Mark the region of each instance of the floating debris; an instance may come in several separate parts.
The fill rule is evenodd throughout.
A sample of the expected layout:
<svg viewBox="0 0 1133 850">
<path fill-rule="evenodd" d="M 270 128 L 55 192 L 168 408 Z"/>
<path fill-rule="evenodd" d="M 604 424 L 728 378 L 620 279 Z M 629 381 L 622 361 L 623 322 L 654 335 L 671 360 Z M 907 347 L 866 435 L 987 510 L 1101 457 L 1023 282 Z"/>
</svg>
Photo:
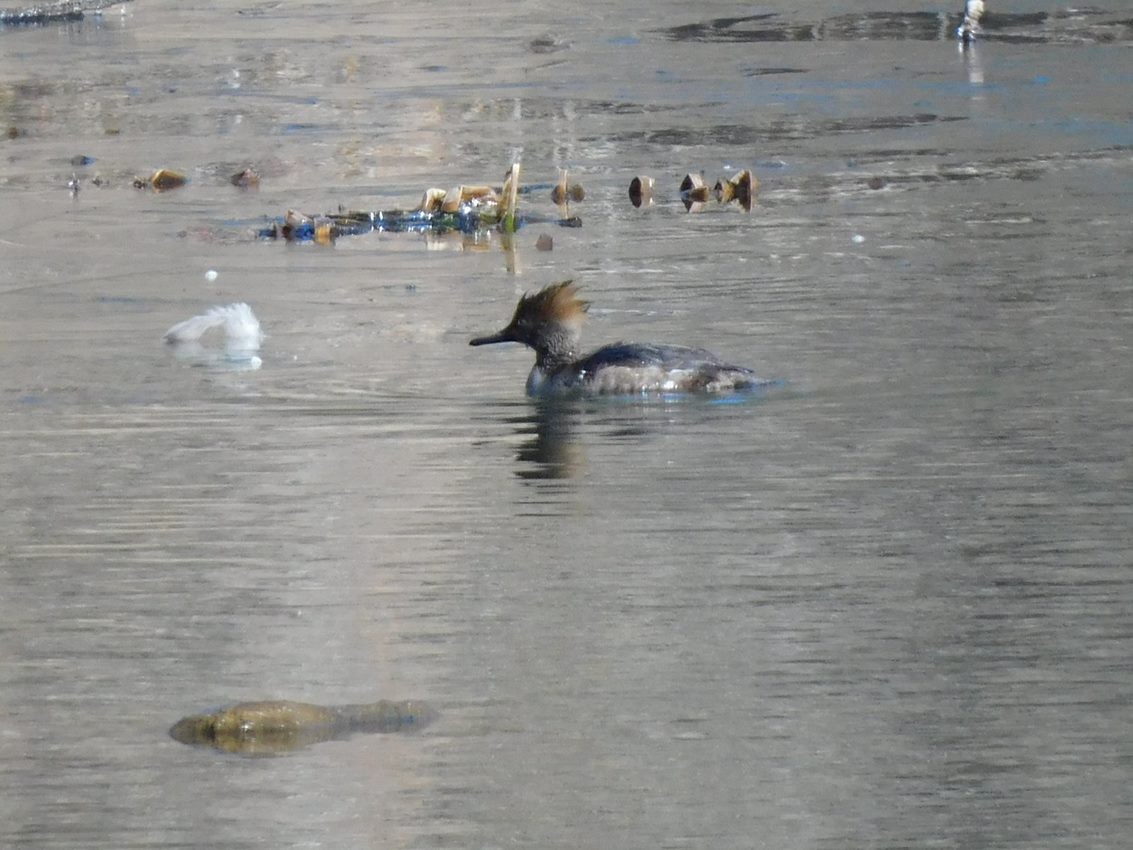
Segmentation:
<svg viewBox="0 0 1133 850">
<path fill-rule="evenodd" d="M 244 189 L 258 188 L 260 184 L 260 174 L 252 168 L 248 167 L 230 177 L 229 182 L 236 187 Z"/>
<path fill-rule="evenodd" d="M 449 192 L 442 206 L 442 211 L 449 213 L 457 212 L 464 205 L 484 206 L 499 203 L 499 196 L 494 188 L 487 186 L 468 186 L 462 185 Z"/>
<path fill-rule="evenodd" d="M 95 162 L 95 158 L 82 154 L 74 155 L 70 160 L 70 164 L 75 167 L 83 167 L 91 165 Z"/>
<path fill-rule="evenodd" d="M 414 208 L 371 211 L 346 210 L 340 207 L 337 212 L 320 215 L 306 215 L 292 209 L 281 219 L 256 232 L 260 238 L 294 241 L 315 241 L 330 245 L 338 236 L 359 235 L 370 232 L 415 232 L 436 235 L 458 232 L 479 237 L 493 231 L 511 233 L 530 222 L 553 224 L 563 227 L 580 227 L 582 222 L 561 204 L 558 218 L 519 213 L 519 196 L 550 189 L 550 184 L 520 185 L 520 167 L 517 162 L 509 169 L 501 189 L 486 185 L 460 185 L 448 191 L 433 187 L 426 190 Z"/>
<path fill-rule="evenodd" d="M 462 185 L 447 191 L 437 188 L 426 189 L 420 202 L 415 211 L 427 213 L 456 213 L 465 205 L 482 206 L 499 204 L 499 196 L 494 188 L 487 186 L 466 186 Z"/>
<path fill-rule="evenodd" d="M 68 188 L 73 198 L 77 199 L 81 188 L 80 181 L 76 174 L 73 173 L 71 178 L 68 182 Z"/>
<path fill-rule="evenodd" d="M 319 742 L 345 738 L 357 733 L 387 733 L 420 729 L 435 718 L 436 712 L 426 703 L 414 700 L 400 701 L 382 700 L 371 704 L 327 706 L 288 701 L 271 701 L 240 703 L 206 714 L 191 715 L 181 719 L 168 732 L 178 742 L 248 756 L 269 756 L 294 751 Z"/>
<path fill-rule="evenodd" d="M 553 238 L 550 234 L 543 233 L 537 238 L 536 245 L 536 250 L 545 252 L 553 250 Z"/>
<path fill-rule="evenodd" d="M 636 209 L 642 206 L 651 206 L 653 203 L 653 198 L 654 178 L 647 176 L 637 176 L 632 179 L 629 186 L 629 195 L 631 202 Z"/>
<path fill-rule="evenodd" d="M 358 227 L 357 232 L 365 232 L 373 228 L 369 218 L 370 213 L 342 213 L 335 215 L 308 216 L 290 208 L 286 213 L 282 222 L 275 227 L 273 232 L 260 234 L 292 241 L 312 241 L 326 245 L 332 244 L 339 235 L 354 232 L 354 226 Z"/>
<path fill-rule="evenodd" d="M 133 184 L 135 188 L 141 189 L 151 187 L 157 192 L 162 192 L 181 187 L 188 182 L 186 177 L 178 172 L 167 169 L 158 169 L 148 178 L 135 177 Z"/>
</svg>

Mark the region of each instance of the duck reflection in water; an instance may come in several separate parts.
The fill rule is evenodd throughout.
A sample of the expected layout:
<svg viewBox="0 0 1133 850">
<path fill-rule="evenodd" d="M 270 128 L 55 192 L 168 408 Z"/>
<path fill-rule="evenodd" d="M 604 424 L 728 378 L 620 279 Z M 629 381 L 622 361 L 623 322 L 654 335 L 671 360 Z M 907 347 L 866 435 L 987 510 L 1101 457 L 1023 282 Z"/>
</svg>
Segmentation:
<svg viewBox="0 0 1133 850">
<path fill-rule="evenodd" d="M 577 405 L 551 401 L 539 401 L 529 415 L 513 420 L 518 434 L 528 437 L 519 448 L 515 459 L 520 462 L 515 474 L 521 479 L 567 479 L 577 477 L 585 467 L 586 457 L 582 447 L 576 440 L 576 428 L 581 412 Z"/>
<path fill-rule="evenodd" d="M 564 480 L 578 477 L 585 473 L 588 465 L 586 442 L 592 439 L 597 441 L 624 440 L 635 442 L 674 427 L 696 426 L 719 416 L 721 406 L 733 407 L 738 404 L 762 402 L 766 395 L 745 393 L 714 398 L 679 396 L 658 398 L 649 403 L 625 404 L 623 399 L 536 399 L 527 414 L 508 419 L 508 423 L 523 440 L 516 454 L 517 465 L 516 476 L 526 480 Z"/>
</svg>

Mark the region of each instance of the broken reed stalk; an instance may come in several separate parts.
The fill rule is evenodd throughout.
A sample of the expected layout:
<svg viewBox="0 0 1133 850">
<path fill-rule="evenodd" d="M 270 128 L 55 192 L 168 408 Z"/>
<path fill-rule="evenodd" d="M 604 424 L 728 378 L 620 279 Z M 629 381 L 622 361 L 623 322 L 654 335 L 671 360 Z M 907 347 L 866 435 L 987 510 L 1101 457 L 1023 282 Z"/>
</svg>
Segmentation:
<svg viewBox="0 0 1133 850">
<path fill-rule="evenodd" d="M 513 163 L 504 184 L 502 194 L 501 226 L 504 232 L 513 233 L 517 230 L 517 215 L 520 163 Z"/>
</svg>

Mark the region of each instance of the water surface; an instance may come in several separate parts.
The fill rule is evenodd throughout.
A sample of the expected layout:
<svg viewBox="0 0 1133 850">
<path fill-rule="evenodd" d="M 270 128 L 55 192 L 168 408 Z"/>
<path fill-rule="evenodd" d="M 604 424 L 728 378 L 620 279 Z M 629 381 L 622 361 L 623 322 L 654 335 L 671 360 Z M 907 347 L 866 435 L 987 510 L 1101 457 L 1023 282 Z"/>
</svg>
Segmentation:
<svg viewBox="0 0 1133 850">
<path fill-rule="evenodd" d="M 574 11 L 556 5 L 203 4 L 142 0 L 77 23 L 0 30 L 0 130 L 0 235 L 0 845 L 22 847 L 1127 848 L 1133 835 L 1132 363 L 1130 25 L 1126 10 L 1015 4 L 967 54 L 951 41 L 955 9 L 844 4 L 618 4 Z M 528 352 L 468 348 L 467 339 L 506 323 L 519 293 L 572 276 L 594 304 L 585 340 L 648 339 L 709 347 L 788 386 L 743 404 L 602 401 L 547 408 L 522 398 Z M 322 247 L 255 240 L 253 231 L 284 212 L 411 207 L 426 187 L 497 181 L 515 158 L 530 181 L 553 181 L 565 167 L 587 188 L 579 229 L 532 223 L 513 240 L 370 233 Z M 272 759 L 249 760 L 181 746 L 166 733 L 177 718 L 228 702 L 273 698 L 337 704 L 426 698 L 441 715 L 421 734 L 358 736 Z M 260 370 L 233 371 L 168 351 L 161 333 L 209 304 L 250 302 L 267 330 Z M 685 212 L 675 188 L 688 170 L 726 177 L 747 166 L 762 180 L 756 207 Z M 158 195 L 130 183 L 162 166 L 188 174 L 187 187 Z M 657 203 L 636 211 L 625 192 L 634 174 L 657 177 Z M 226 177 L 252 163 L 264 175 L 259 191 L 238 191 Z M 531 213 L 555 214 L 546 196 L 529 196 Z"/>
</svg>

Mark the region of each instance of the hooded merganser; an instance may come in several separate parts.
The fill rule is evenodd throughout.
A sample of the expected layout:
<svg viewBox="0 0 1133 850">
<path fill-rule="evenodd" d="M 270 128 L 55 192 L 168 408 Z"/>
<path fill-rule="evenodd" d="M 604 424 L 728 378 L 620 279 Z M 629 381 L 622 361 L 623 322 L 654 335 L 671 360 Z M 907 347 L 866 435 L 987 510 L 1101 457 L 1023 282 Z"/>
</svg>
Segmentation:
<svg viewBox="0 0 1133 850">
<path fill-rule="evenodd" d="M 774 382 L 761 379 L 749 369 L 728 364 L 707 350 L 679 346 L 620 342 L 604 346 L 583 357 L 577 356 L 577 346 L 589 302 L 579 300 L 574 282 L 567 280 L 521 297 L 510 323 L 498 333 L 472 339 L 469 343 L 474 346 L 506 342 L 522 342 L 536 351 L 536 362 L 527 379 L 526 391 L 529 396 L 556 396 L 578 394 L 630 394 L 739 391 L 768 386 Z"/>
</svg>

